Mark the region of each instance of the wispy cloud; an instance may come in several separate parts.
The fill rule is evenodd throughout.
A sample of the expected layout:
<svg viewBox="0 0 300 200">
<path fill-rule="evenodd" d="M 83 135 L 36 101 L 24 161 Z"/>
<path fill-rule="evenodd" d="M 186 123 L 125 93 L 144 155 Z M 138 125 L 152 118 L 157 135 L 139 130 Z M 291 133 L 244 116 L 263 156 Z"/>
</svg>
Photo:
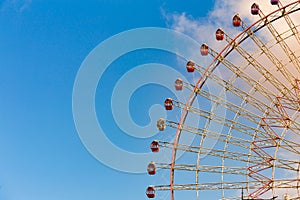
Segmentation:
<svg viewBox="0 0 300 200">
<path fill-rule="evenodd" d="M 2 11 L 2 12 L 7 10 L 11 10 L 11 9 L 15 11 L 16 12 L 22 12 L 28 9 L 32 3 L 32 0 L 4 0 L 0 5 L 0 11 Z"/>
<path fill-rule="evenodd" d="M 162 12 L 169 27 L 192 37 L 200 43 L 206 43 L 213 49 L 220 51 L 225 46 L 226 42 L 224 41 L 216 41 L 215 36 L 215 32 L 218 28 L 222 28 L 227 33 L 233 37 L 241 31 L 241 28 L 236 28 L 232 26 L 232 17 L 236 14 L 240 14 L 242 20 L 249 25 L 258 20 L 260 17 L 251 15 L 250 8 L 254 1 L 244 0 L 237 1 L 235 0 L 216 0 L 214 7 L 204 18 L 196 18 L 190 15 L 186 12 L 182 13 L 170 13 Z M 258 55 L 260 52 L 252 41 L 249 46 L 246 40 L 247 45 L 243 45 L 244 49 L 248 50 L 251 54 L 256 56 L 258 61 L 268 68 L 274 76 L 288 87 L 292 88 L 291 84 L 283 80 L 280 71 L 276 70 L 273 63 L 265 56 Z M 270 33 L 267 28 L 265 28 L 257 33 L 263 41 L 272 41 L 268 44 L 274 54 L 279 58 L 281 62 L 286 63 L 290 62 L 280 46 L 276 42 L 274 38 Z M 265 15 L 277 9 L 279 7 L 270 5 L 270 1 L 262 0 L 255 0 L 255 2 L 259 4 L 260 8 Z M 285 31 L 289 30 L 287 23 L 282 19 L 272 24 L 278 32 L 283 34 Z M 292 51 L 299 53 L 299 44 L 295 41 L 295 37 L 293 36 L 286 40 Z M 300 156 L 289 152 L 279 152 L 277 156 L 283 158 L 293 160 L 298 160 Z M 281 197 L 288 192 L 292 196 L 297 196 L 296 191 L 292 190 L 282 189 L 275 192 Z M 248 67 L 248 73 L 258 81 L 262 76 L 260 73 L 254 74 L 255 69 L 252 67 Z M 233 63 L 240 63 L 242 64 L 237 66 L 244 66 L 245 60 L 239 61 L 242 56 L 237 56 L 235 57 L 231 56 L 230 59 Z M 300 19 L 299 15 L 294 14 L 290 16 L 296 25 L 300 25 Z M 297 76 L 299 76 L 298 72 L 292 70 L 293 66 L 287 64 L 286 67 L 290 67 L 288 70 Z M 294 2 L 290 0 L 280 0 L 283 5 Z M 286 172 L 289 177 L 295 177 L 295 173 Z M 300 140 L 291 134 L 291 138 L 295 141 Z M 227 78 L 227 72 L 222 72 L 222 76 Z M 199 50 L 194 50 L 199 58 L 200 55 Z M 272 90 L 272 86 L 266 85 L 268 89 Z M 284 175 L 276 175 L 276 178 L 280 178 Z M 233 74 L 228 71 L 229 76 Z M 256 47 L 252 51 L 252 46 Z M 299 122 L 299 119 L 294 119 L 298 122 Z M 233 99 L 226 99 L 230 101 Z M 272 46 L 272 42 L 273 42 L 274 46 Z"/>
<path fill-rule="evenodd" d="M 172 28 L 176 30 L 184 33 L 192 37 L 200 42 L 202 41 L 210 44 L 209 45 L 213 47 L 212 43 L 213 44 L 217 45 L 221 43 L 214 40 L 214 33 L 218 28 L 222 28 L 226 32 L 232 35 L 234 35 L 240 31 L 240 30 L 233 27 L 231 23 L 232 17 L 236 14 L 240 14 L 241 18 L 249 25 L 259 19 L 259 17 L 251 15 L 250 8 L 254 1 L 244 0 L 240 0 L 237 4 L 237 0 L 216 0 L 214 7 L 211 12 L 208 13 L 206 17 L 202 18 L 196 18 L 186 13 L 167 13 L 162 9 L 162 13 L 166 20 L 167 24 Z M 263 13 L 267 14 L 279 8 L 278 7 L 270 5 L 270 1 L 262 0 L 257 0 L 254 2 L 258 3 Z M 282 4 L 286 4 L 292 2 L 289 0 L 281 0 Z M 294 20 L 299 22 L 299 19 L 294 19 Z"/>
<path fill-rule="evenodd" d="M 178 31 L 186 34 L 193 38 L 200 43 L 205 43 L 214 50 L 218 52 L 223 49 L 226 44 L 226 41 L 217 41 L 215 38 L 215 32 L 218 28 L 222 28 L 225 32 L 233 38 L 239 33 L 241 32 L 241 28 L 232 27 L 232 19 L 235 14 L 239 14 L 244 22 L 249 25 L 253 23 L 259 19 L 259 16 L 251 14 L 250 9 L 254 1 L 242 0 L 237 3 L 236 0 L 216 0 L 214 7 L 207 15 L 206 17 L 200 18 L 195 18 L 185 12 L 181 13 L 167 13 L 162 11 L 163 16 L 164 16 L 169 27 Z M 247 39 L 243 44 L 242 47 L 246 50 L 253 56 L 257 57 L 257 60 L 265 66 L 270 66 L 269 70 L 274 76 L 288 87 L 292 87 L 291 83 L 287 81 L 277 69 L 272 61 L 265 56 L 259 55 L 259 50 L 256 44 L 251 39 Z M 267 45 L 271 48 L 271 50 L 276 57 L 284 63 L 288 63 L 289 60 L 280 45 L 272 45 L 276 43 L 275 39 L 267 28 L 265 28 L 256 33 L 264 42 L 269 42 Z M 267 14 L 278 9 L 278 7 L 270 4 L 270 1 L 262 0 L 256 0 L 256 3 L 259 4 L 262 13 Z M 283 18 L 273 23 L 272 24 L 279 33 L 283 33 L 290 28 Z M 298 43 L 294 41 L 296 37 L 291 37 L 285 42 L 290 46 L 291 50 L 295 52 L 299 51 Z M 238 55 L 230 58 L 232 62 L 238 66 L 245 65 L 245 59 L 241 59 L 241 56 Z M 251 70 L 251 76 L 257 80 L 261 79 L 263 75 L 259 73 L 252 67 L 248 67 L 247 71 Z M 294 14 L 290 16 L 295 24 L 300 24 L 299 14 L 297 15 Z M 297 73 L 296 68 L 289 66 L 289 69 L 293 75 Z M 223 71 L 223 78 L 229 78 L 230 72 Z M 281 0 L 281 4 L 285 5 L 293 1 L 288 0 Z M 266 86 L 270 90 L 274 92 L 278 92 L 273 86 Z M 199 56 L 199 50 L 193 50 Z"/>
</svg>

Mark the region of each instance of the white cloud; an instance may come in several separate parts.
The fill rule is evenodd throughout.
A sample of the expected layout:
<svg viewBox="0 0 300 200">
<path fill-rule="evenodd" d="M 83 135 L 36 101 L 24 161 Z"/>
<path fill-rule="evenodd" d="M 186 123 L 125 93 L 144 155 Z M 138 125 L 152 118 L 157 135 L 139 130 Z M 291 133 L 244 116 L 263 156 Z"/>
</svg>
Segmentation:
<svg viewBox="0 0 300 200">
<path fill-rule="evenodd" d="M 245 0 L 241 0 L 237 2 L 236 0 L 216 0 L 215 2 L 214 9 L 210 12 L 209 12 L 205 18 L 195 18 L 192 16 L 185 13 L 165 13 L 163 10 L 163 14 L 167 21 L 170 27 L 176 30 L 184 33 L 192 37 L 200 42 L 202 41 L 208 43 L 212 45 L 211 43 L 216 44 L 220 44 L 220 42 L 216 42 L 214 38 L 214 34 L 217 29 L 221 28 L 227 33 L 231 35 L 236 34 L 242 29 L 234 28 L 231 23 L 232 17 L 236 14 L 240 14 L 241 18 L 245 22 L 249 25 L 259 19 L 259 17 L 250 14 L 250 8 L 254 1 Z M 278 7 L 270 4 L 270 1 L 266 0 L 256 0 L 255 2 L 259 5 L 261 10 L 265 15 L 279 8 Z M 281 0 L 283 5 L 294 1 L 288 0 Z M 279 30 L 286 29 L 286 25 L 282 24 L 278 28 Z M 292 19 L 297 22 L 300 22 L 298 18 Z"/>
<path fill-rule="evenodd" d="M 163 13 L 169 25 L 169 27 L 190 36 L 200 43 L 205 43 L 217 52 L 221 51 L 227 43 L 224 41 L 217 41 L 215 38 L 215 32 L 218 28 L 222 28 L 232 39 L 243 30 L 232 26 L 232 17 L 238 13 L 244 22 L 249 25 L 253 23 L 259 19 L 259 16 L 250 15 L 250 9 L 253 2 L 248 0 L 242 0 L 238 2 L 235 0 L 216 0 L 213 10 L 207 14 L 206 18 L 195 18 L 192 16 L 185 13 Z M 248 39 L 240 45 L 240 46 L 256 58 L 260 64 L 268 69 L 278 81 L 282 82 L 288 88 L 292 87 L 291 82 L 284 78 L 281 73 L 267 57 L 266 55 L 261 54 L 261 52 L 254 42 L 250 39 Z M 290 62 L 290 60 L 279 45 L 278 45 L 268 29 L 266 27 L 256 33 L 266 44 L 277 58 L 282 62 L 295 77 L 300 76 L 296 69 Z M 266 15 L 278 9 L 278 7 L 270 4 L 270 1 L 262 0 L 256 0 L 256 3 L 259 4 L 261 11 Z M 289 28 L 283 17 L 281 19 L 274 22 L 272 24 L 279 33 L 283 33 L 282 37 L 286 37 L 287 34 L 283 34 Z M 237 66 L 246 66 L 247 62 L 235 51 L 233 51 L 228 59 Z M 290 47 L 293 52 L 299 53 L 299 43 L 295 42 L 295 37 L 292 36 L 285 41 Z M 251 74 L 251 77 L 258 80 L 263 78 L 262 74 L 257 72 L 257 70 L 252 66 L 245 68 L 246 73 Z M 277 85 L 271 85 L 267 80 L 265 87 L 269 89 L 272 92 L 278 94 Z M 290 15 L 295 24 L 300 24 L 300 19 L 299 12 L 296 14 Z M 227 79 L 232 76 L 232 72 L 228 70 L 222 70 L 222 76 Z M 193 57 L 201 57 L 198 49 L 190 51 L 194 53 Z M 283 5 L 294 1 L 282 0 Z M 207 67 L 207 62 L 202 65 Z M 222 66 L 217 68 L 222 69 Z"/>
</svg>

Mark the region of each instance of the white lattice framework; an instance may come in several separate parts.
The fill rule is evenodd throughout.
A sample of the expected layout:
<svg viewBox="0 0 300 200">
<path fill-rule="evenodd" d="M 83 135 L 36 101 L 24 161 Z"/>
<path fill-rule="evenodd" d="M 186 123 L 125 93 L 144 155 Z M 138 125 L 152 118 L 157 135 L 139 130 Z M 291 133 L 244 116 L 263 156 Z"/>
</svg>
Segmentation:
<svg viewBox="0 0 300 200">
<path fill-rule="evenodd" d="M 170 191 L 171 200 L 175 199 L 175 190 L 195 190 L 198 198 L 202 197 L 198 195 L 198 191 L 220 190 L 222 199 L 258 199 L 271 198 L 286 191 L 291 195 L 290 199 L 300 199 L 300 110 L 300 35 L 298 22 L 300 22 L 300 1 L 295 1 L 285 5 L 277 3 L 278 9 L 266 15 L 259 9 L 258 20 L 249 26 L 240 18 L 241 32 L 233 38 L 222 29 L 222 37 L 227 43 L 221 51 L 215 51 L 206 44 L 206 53 L 212 57 L 212 61 L 206 68 L 199 63 L 189 62 L 190 66 L 200 73 L 200 77 L 196 83 L 180 82 L 184 89 L 190 90 L 191 94 L 186 102 L 180 102 L 171 98 L 171 106 L 182 110 L 181 119 L 177 122 L 166 119 L 159 119 L 158 124 L 159 129 L 173 128 L 176 134 L 173 142 L 156 141 L 159 148 L 172 148 L 172 163 L 155 163 L 155 169 L 161 169 L 170 170 L 170 183 L 150 187 L 155 191 L 166 190 Z M 195 182 L 188 184 L 175 183 L 176 172 L 183 171 L 195 172 Z M 181 163 L 176 161 L 177 151 L 184 151 L 188 153 L 197 155 L 197 160 L 193 163 Z M 193 146 L 182 144 L 180 140 L 181 134 L 193 134 L 200 138 L 198 145 Z M 203 126 L 193 126 L 185 124 L 188 115 L 194 115 L 207 122 Z M 196 98 L 209 100 L 212 104 L 210 110 L 194 107 L 193 104 Z M 219 95 L 210 93 L 204 86 L 209 80 L 221 88 Z M 203 182 L 202 177 L 208 173 L 221 175 L 220 181 Z M 218 160 L 219 165 L 206 165 L 201 162 L 201 155 L 206 155 L 206 159 L 213 159 Z M 219 132 L 212 131 L 208 128 L 212 122 L 220 124 L 226 128 Z M 218 143 L 214 149 L 206 148 L 204 144 L 207 139 L 214 140 Z M 226 80 L 214 71 L 219 67 L 226 75 Z M 220 106 L 228 113 L 224 116 L 215 112 Z M 237 196 L 229 196 L 228 190 L 244 191 L 243 196 L 241 192 L 236 192 Z M 228 176 L 233 176 L 236 181 L 226 180 Z"/>
</svg>

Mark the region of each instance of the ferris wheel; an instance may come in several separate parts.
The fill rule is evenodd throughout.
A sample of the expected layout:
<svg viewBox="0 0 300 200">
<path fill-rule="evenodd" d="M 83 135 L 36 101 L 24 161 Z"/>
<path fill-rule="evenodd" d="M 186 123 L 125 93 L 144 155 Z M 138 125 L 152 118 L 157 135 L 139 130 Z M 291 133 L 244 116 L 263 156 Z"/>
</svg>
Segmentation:
<svg viewBox="0 0 300 200">
<path fill-rule="evenodd" d="M 187 73 L 199 73 L 200 78 L 194 83 L 186 82 L 179 78 L 175 77 L 175 90 L 190 90 L 190 95 L 185 103 L 167 97 L 164 103 L 165 109 L 171 112 L 177 109 L 181 109 L 180 121 L 174 121 L 167 119 L 159 119 L 156 126 L 161 132 L 171 128 L 176 134 L 171 142 L 155 140 L 151 143 L 150 147 L 153 153 L 159 152 L 161 148 L 172 149 L 172 163 L 162 163 L 150 162 L 148 166 L 148 174 L 153 175 L 160 173 L 156 169 L 169 170 L 169 182 L 159 185 L 150 185 L 146 190 L 147 197 L 152 198 L 159 197 L 161 192 L 168 191 L 172 200 L 176 199 L 177 192 L 184 191 L 194 192 L 196 199 L 278 199 L 293 200 L 300 199 L 300 57 L 300 1 L 296 1 L 283 5 L 279 0 L 271 0 L 269 5 L 275 7 L 274 11 L 267 14 L 263 13 L 258 4 L 253 3 L 250 9 L 250 13 L 257 16 L 257 20 L 249 26 L 237 13 L 232 20 L 232 25 L 242 30 L 234 38 L 220 28 L 215 33 L 216 40 L 226 41 L 225 47 L 220 51 L 216 51 L 207 44 L 202 44 L 199 54 L 203 56 L 212 56 L 212 61 L 208 66 L 204 66 L 191 60 L 186 60 Z M 180 140 L 182 134 L 192 134 L 199 139 L 197 144 L 187 145 Z M 187 163 L 176 159 L 179 151 L 192 155 L 196 158 L 193 162 Z M 205 87 L 208 81 L 215 83 L 221 89 L 219 94 L 213 94 Z M 191 115 L 195 116 L 206 123 L 199 125 L 186 124 L 186 118 Z M 193 181 L 187 183 L 177 176 L 184 174 L 181 172 L 193 173 Z M 197 108 L 193 104 L 197 98 L 201 102 L 210 102 L 212 106 L 207 110 L 204 105 Z M 221 131 L 215 131 L 210 128 L 213 123 L 220 124 L 224 127 Z M 208 148 L 204 143 L 210 139 L 216 142 L 213 148 Z M 226 109 L 226 116 L 215 112 L 219 108 Z M 217 68 L 225 74 L 225 79 L 215 72 Z M 208 198 L 204 193 L 217 194 Z M 205 154 L 205 162 L 201 159 Z"/>
</svg>

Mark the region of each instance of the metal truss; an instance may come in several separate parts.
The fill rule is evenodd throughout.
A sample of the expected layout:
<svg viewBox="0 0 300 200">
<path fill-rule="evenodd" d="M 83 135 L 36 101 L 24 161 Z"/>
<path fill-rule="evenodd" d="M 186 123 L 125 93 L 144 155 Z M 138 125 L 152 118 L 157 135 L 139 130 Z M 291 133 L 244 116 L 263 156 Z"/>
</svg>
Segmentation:
<svg viewBox="0 0 300 200">
<path fill-rule="evenodd" d="M 193 61 L 185 60 L 187 62 L 188 72 L 199 72 L 200 78 L 194 83 L 188 83 L 179 79 L 175 82 L 178 90 L 184 89 L 191 91 L 186 102 L 168 98 L 168 110 L 176 109 L 181 110 L 180 120 L 159 119 L 157 125 L 162 135 L 165 129 L 173 129 L 175 133 L 173 141 L 155 141 L 153 152 L 158 152 L 159 148 L 172 149 L 171 163 L 159 163 L 151 162 L 151 175 L 156 173 L 155 169 L 170 170 L 170 184 L 151 186 L 149 190 L 153 199 L 155 191 L 170 191 L 170 199 L 175 200 L 175 191 L 187 190 L 196 191 L 195 199 L 200 199 L 199 192 L 212 191 L 218 191 L 221 199 L 269 199 L 281 195 L 282 191 L 290 194 L 290 200 L 300 199 L 300 58 L 300 37 L 299 26 L 296 22 L 295 17 L 300 17 L 300 0 L 284 5 L 278 0 L 276 9 L 269 14 L 265 14 L 258 7 L 256 12 L 259 19 L 249 26 L 236 14 L 234 26 L 241 26 L 241 32 L 234 37 L 219 28 L 216 33 L 216 39 L 226 41 L 224 48 L 218 52 L 208 45 L 202 44 L 200 53 L 204 56 L 211 56 L 212 60 L 207 67 Z M 175 182 L 175 175 L 180 172 L 195 174 L 195 179 L 189 184 Z M 182 134 L 191 134 L 199 139 L 199 144 L 187 145 L 180 140 Z M 177 152 L 185 152 L 185 154 L 198 157 L 196 161 L 183 162 L 177 161 Z M 195 117 L 206 123 L 200 125 L 193 125 L 186 123 L 188 116 Z M 213 82 L 219 93 L 211 93 L 205 85 Z M 221 178 L 208 182 L 204 179 L 208 174 L 217 175 Z M 197 107 L 193 104 L 196 99 L 202 102 L 210 102 L 211 105 Z M 208 147 L 204 144 L 208 141 L 216 141 L 215 147 Z M 203 155 L 208 160 L 216 161 L 214 165 L 201 160 Z M 281 30 L 278 26 L 277 22 L 284 24 L 287 30 Z M 226 74 L 226 79 L 216 72 L 217 68 Z M 213 128 L 217 125 L 224 127 L 219 132 Z M 269 35 L 267 39 L 261 35 L 262 30 Z M 219 114 L 218 109 L 226 110 L 226 114 Z M 235 191 L 245 191 L 245 193 L 240 193 Z"/>
</svg>

